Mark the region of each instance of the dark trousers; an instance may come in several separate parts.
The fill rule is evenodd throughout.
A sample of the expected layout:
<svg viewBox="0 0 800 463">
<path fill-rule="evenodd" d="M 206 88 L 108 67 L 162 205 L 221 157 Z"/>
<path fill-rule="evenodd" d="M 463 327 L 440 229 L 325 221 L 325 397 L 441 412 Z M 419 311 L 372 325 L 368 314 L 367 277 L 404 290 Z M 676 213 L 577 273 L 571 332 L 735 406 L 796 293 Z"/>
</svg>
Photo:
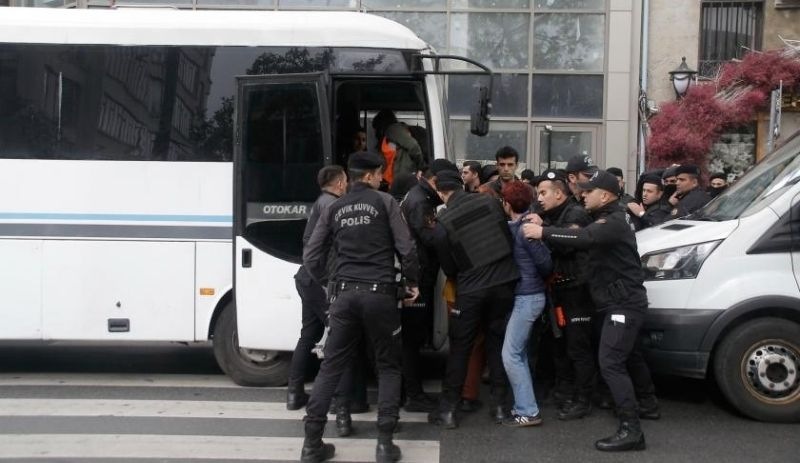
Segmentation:
<svg viewBox="0 0 800 463">
<path fill-rule="evenodd" d="M 360 291 L 345 291 L 336 296 L 330 307 L 330 330 L 325 349 L 325 357 L 314 385 L 306 411 L 306 422 L 325 422 L 332 397 L 341 377 L 357 355 L 358 346 L 362 333 L 366 333 L 374 350 L 378 381 L 378 424 L 395 423 L 399 416 L 398 412 L 401 389 L 401 352 L 402 348 L 400 315 L 394 295 L 389 295 Z"/>
<path fill-rule="evenodd" d="M 314 354 L 310 353 L 312 349 L 321 338 L 324 330 L 328 307 L 328 303 L 325 292 L 321 286 L 309 278 L 295 278 L 296 288 L 302 303 L 302 326 L 299 340 L 293 353 L 289 372 L 288 387 L 291 392 L 303 392 L 306 372 Z M 347 374 L 343 375 L 339 385 L 336 390 L 336 396 L 348 396 L 352 389 L 353 368 L 348 365 Z"/>
<path fill-rule="evenodd" d="M 639 347 L 639 333 L 644 321 L 645 315 L 642 311 L 610 308 L 606 310 L 603 323 L 598 354 L 600 371 L 608 386 L 614 399 L 616 406 L 619 410 L 637 410 L 636 391 L 653 394 L 654 388 L 649 370 Z"/>
<path fill-rule="evenodd" d="M 456 305 L 449 318 L 449 330 L 450 352 L 447 362 L 442 394 L 443 406 L 454 407 L 459 401 L 467 372 L 467 368 L 471 351 L 481 324 L 485 322 L 486 332 L 486 351 L 490 374 L 490 379 L 493 398 L 500 405 L 505 399 L 508 384 L 502 361 L 501 355 L 507 317 L 513 307 L 514 297 L 514 283 L 507 283 L 464 294 L 458 293 L 456 297 Z"/>
<path fill-rule="evenodd" d="M 434 287 L 421 287 L 418 302 L 411 307 L 403 307 L 401 311 L 403 356 L 402 357 L 402 369 L 406 397 L 415 397 L 424 393 L 421 376 L 421 361 L 420 350 L 432 329 L 430 325 L 433 302 Z"/>
<path fill-rule="evenodd" d="M 586 287 L 578 287 L 555 291 L 556 301 L 563 309 L 567 323 L 564 329 L 564 337 L 566 345 L 566 353 L 572 367 L 574 383 L 574 391 L 578 397 L 587 398 L 591 395 L 596 377 L 597 369 L 593 331 L 593 319 L 595 308 L 591 296 Z"/>
</svg>

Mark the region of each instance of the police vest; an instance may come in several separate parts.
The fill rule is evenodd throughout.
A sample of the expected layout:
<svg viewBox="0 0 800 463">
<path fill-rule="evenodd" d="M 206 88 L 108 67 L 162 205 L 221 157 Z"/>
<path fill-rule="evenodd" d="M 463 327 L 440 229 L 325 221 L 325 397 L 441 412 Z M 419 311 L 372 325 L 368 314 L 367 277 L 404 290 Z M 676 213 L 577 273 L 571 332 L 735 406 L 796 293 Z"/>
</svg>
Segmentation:
<svg viewBox="0 0 800 463">
<path fill-rule="evenodd" d="M 507 222 L 501 213 L 497 210 L 498 206 L 494 200 L 486 196 L 478 195 L 470 195 L 465 198 L 455 207 L 449 208 L 438 220 L 447 232 L 448 240 L 452 250 L 452 256 L 460 273 L 469 270 L 490 264 L 510 255 L 513 250 L 513 242 Z"/>
</svg>

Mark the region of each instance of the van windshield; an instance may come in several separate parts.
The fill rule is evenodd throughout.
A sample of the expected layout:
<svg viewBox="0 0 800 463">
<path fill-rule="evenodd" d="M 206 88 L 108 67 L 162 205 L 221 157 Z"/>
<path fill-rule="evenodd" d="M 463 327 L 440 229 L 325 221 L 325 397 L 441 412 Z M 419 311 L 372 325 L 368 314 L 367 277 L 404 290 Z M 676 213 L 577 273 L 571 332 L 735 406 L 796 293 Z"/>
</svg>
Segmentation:
<svg viewBox="0 0 800 463">
<path fill-rule="evenodd" d="M 794 137 L 791 141 L 767 157 L 756 165 L 728 189 L 695 213 L 687 218 L 694 220 L 724 221 L 750 215 L 766 207 L 771 201 L 788 188 L 800 181 L 800 135 Z"/>
</svg>

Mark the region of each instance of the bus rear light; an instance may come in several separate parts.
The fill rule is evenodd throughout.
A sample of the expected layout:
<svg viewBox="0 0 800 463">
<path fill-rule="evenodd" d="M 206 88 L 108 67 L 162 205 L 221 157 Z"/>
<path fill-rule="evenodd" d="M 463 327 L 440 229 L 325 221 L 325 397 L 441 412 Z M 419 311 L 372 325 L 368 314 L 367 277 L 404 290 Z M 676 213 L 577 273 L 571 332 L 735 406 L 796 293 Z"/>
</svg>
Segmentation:
<svg viewBox="0 0 800 463">
<path fill-rule="evenodd" d="M 199 292 L 201 296 L 211 296 L 215 295 L 215 289 L 213 288 L 200 288 Z"/>
</svg>

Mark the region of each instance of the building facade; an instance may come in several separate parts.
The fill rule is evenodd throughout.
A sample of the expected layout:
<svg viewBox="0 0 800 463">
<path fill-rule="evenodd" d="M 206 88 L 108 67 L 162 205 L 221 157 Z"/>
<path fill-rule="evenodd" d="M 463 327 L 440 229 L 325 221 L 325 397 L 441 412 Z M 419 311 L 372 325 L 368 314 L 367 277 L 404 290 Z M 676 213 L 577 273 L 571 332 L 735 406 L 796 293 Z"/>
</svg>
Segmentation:
<svg viewBox="0 0 800 463">
<path fill-rule="evenodd" d="M 599 166 L 618 166 L 633 176 L 637 170 L 637 105 L 642 11 L 640 0 L 230 0 L 182 0 L 149 2 L 190 9 L 251 8 L 284 10 L 360 10 L 387 17 L 406 25 L 440 52 L 463 55 L 486 64 L 496 73 L 491 131 L 485 138 L 469 134 L 470 97 L 477 80 L 462 76 L 448 78 L 448 95 L 452 139 L 456 158 L 493 161 L 495 150 L 509 144 L 521 153 L 521 168 L 528 167 L 538 172 L 550 165 L 562 167 L 571 155 L 582 154 L 591 155 Z M 10 6 L 86 8 L 145 3 L 140 0 L 10 0 Z"/>
<path fill-rule="evenodd" d="M 698 81 L 714 79 L 720 66 L 730 60 L 739 59 L 749 51 L 773 50 L 785 47 L 786 41 L 800 40 L 800 0 L 715 1 L 707 0 L 645 0 L 648 16 L 646 37 L 643 42 L 645 51 L 643 55 L 647 63 L 647 78 L 645 90 L 651 109 L 675 100 L 676 96 L 668 73 L 679 66 L 683 56 L 691 69 L 698 71 Z M 729 172 L 733 178 L 766 154 L 770 113 L 766 111 L 758 114 L 750 123 L 725 133 L 711 148 L 709 170 Z M 781 120 L 781 134 L 785 138 L 800 129 L 800 108 L 798 96 L 788 92 L 784 94 Z"/>
</svg>

